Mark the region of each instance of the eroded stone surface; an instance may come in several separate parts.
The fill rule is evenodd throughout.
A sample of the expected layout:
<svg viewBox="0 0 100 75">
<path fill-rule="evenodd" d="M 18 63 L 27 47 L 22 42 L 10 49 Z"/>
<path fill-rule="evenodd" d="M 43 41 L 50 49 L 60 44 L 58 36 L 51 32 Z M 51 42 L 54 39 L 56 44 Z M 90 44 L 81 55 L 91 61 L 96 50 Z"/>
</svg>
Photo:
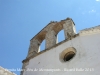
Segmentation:
<svg viewBox="0 0 100 75">
<path fill-rule="evenodd" d="M 67 39 L 73 37 L 76 33 L 75 26 L 73 20 L 70 18 L 66 18 L 68 19 L 62 20 L 59 22 L 53 21 L 51 22 L 45 27 L 35 36 L 30 40 L 30 44 L 28 54 L 26 58 L 27 59 L 28 59 L 34 56 L 38 55 L 39 51 L 40 53 L 39 47 L 43 40 L 45 39 L 46 40 L 46 44 L 45 48 L 47 49 L 52 47 L 56 45 L 57 41 L 57 35 L 63 28 L 64 30 L 66 40 Z M 23 66 L 24 69 L 26 65 L 25 64 L 24 62 L 23 64 L 24 68 Z"/>
<path fill-rule="evenodd" d="M 84 36 L 84 35 L 88 35 L 100 33 L 100 25 L 98 25 L 98 26 L 90 28 L 86 28 L 86 29 L 80 31 L 79 35 Z"/>
<path fill-rule="evenodd" d="M 56 40 L 57 38 L 56 34 L 54 30 L 50 31 L 46 34 L 46 49 L 51 47 L 55 45 L 56 44 Z"/>
<path fill-rule="evenodd" d="M 52 22 L 54 21 L 51 22 L 44 28 L 33 38 L 31 39 L 30 44 L 29 50 L 27 58 L 35 55 L 36 55 L 39 51 L 40 53 L 39 48 L 40 45 L 45 38 L 46 41 L 46 48 L 45 46 L 46 49 L 52 47 L 56 44 L 57 40 L 57 35 L 63 28 L 64 30 L 66 40 L 67 39 L 75 35 L 76 33 L 75 26 L 72 20 L 73 19 L 68 18 L 65 20 L 63 20 L 59 22 Z"/>
</svg>

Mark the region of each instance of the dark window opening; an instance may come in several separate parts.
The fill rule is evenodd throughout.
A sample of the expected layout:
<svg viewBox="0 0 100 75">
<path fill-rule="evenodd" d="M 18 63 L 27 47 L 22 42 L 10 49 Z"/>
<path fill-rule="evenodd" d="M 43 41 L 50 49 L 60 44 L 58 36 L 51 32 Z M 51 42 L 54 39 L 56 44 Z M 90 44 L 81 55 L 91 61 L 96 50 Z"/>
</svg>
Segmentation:
<svg viewBox="0 0 100 75">
<path fill-rule="evenodd" d="M 72 59 L 75 55 L 76 54 L 72 51 L 71 51 L 67 53 L 66 53 L 64 57 L 64 61 L 68 61 Z"/>
</svg>

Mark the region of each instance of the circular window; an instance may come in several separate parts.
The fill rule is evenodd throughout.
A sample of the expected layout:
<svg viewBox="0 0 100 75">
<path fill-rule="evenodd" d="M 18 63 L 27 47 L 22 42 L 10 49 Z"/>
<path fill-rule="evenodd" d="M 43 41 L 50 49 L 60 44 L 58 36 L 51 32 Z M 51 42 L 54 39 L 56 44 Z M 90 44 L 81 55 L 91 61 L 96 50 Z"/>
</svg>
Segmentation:
<svg viewBox="0 0 100 75">
<path fill-rule="evenodd" d="M 74 57 L 75 53 L 73 51 L 69 51 L 71 52 L 66 53 L 63 60 L 66 61 L 68 61 Z"/>
<path fill-rule="evenodd" d="M 74 47 L 70 47 L 64 50 L 60 53 L 59 58 L 61 62 L 66 62 L 71 60 L 76 54 L 76 49 Z"/>
</svg>

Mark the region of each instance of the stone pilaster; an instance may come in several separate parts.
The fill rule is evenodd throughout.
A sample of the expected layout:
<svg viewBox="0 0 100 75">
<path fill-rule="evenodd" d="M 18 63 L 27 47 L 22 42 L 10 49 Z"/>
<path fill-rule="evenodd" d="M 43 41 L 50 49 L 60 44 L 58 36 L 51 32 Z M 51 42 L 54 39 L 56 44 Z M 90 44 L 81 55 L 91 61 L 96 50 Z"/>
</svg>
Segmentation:
<svg viewBox="0 0 100 75">
<path fill-rule="evenodd" d="M 55 45 L 57 40 L 57 38 L 56 34 L 54 30 L 50 31 L 49 30 L 47 34 L 46 35 L 46 49 L 51 47 Z"/>
<path fill-rule="evenodd" d="M 63 25 L 63 27 L 65 35 L 65 39 L 67 39 L 75 35 L 76 34 L 75 25 L 74 25 L 72 20 L 69 19 L 68 21 L 67 19 Z"/>
<path fill-rule="evenodd" d="M 27 58 L 33 56 L 34 56 L 40 51 L 39 47 L 40 45 L 39 41 L 34 39 L 35 40 L 31 40 L 30 43 L 30 45 L 28 54 Z"/>
</svg>

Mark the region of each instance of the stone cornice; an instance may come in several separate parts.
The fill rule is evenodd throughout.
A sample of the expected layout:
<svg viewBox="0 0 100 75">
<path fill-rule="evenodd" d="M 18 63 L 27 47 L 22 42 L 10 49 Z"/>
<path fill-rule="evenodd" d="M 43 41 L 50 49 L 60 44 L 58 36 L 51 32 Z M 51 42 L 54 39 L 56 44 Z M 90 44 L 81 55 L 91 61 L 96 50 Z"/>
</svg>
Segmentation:
<svg viewBox="0 0 100 75">
<path fill-rule="evenodd" d="M 81 36 L 90 35 L 100 33 L 100 25 L 95 27 L 85 29 L 80 31 L 79 34 Z"/>
<path fill-rule="evenodd" d="M 26 63 L 27 62 L 31 59 L 41 54 L 54 48 L 60 45 L 61 45 L 61 44 L 73 39 L 73 38 L 77 38 L 75 37 L 79 36 L 79 34 L 77 34 L 75 35 L 69 39 L 66 39 L 52 47 L 44 50 L 38 53 L 34 56 L 32 56 L 23 60 L 22 63 Z"/>
</svg>

